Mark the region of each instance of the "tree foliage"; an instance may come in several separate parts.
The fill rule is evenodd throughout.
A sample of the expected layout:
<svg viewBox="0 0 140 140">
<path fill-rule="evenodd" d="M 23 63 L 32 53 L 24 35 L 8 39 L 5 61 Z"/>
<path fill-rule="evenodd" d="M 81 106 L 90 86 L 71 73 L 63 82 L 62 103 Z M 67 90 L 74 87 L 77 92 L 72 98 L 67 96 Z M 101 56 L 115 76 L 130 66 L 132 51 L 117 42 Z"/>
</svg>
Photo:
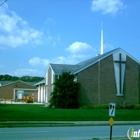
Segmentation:
<svg viewBox="0 0 140 140">
<path fill-rule="evenodd" d="M 50 107 L 61 108 L 78 108 L 78 97 L 79 87 L 78 83 L 74 81 L 74 77 L 76 77 L 72 74 L 69 73 L 71 72 L 63 72 L 62 75 L 60 75 L 58 79 L 57 78 L 54 84 L 54 89 L 52 93 L 51 94 Z"/>
<path fill-rule="evenodd" d="M 27 82 L 38 82 L 44 79 L 42 78 L 44 77 L 34 76 L 35 77 L 29 76 L 23 76 L 21 77 L 13 76 L 6 74 L 4 75 L 0 75 L 0 81 L 15 81 L 19 80 Z"/>
</svg>

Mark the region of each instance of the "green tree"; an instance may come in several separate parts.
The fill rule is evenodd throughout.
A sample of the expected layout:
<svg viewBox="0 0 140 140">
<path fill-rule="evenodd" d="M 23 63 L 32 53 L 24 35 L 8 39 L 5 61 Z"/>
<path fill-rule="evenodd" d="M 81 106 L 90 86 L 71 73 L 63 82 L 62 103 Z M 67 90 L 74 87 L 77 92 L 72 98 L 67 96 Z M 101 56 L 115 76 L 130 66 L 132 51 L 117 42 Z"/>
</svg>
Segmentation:
<svg viewBox="0 0 140 140">
<path fill-rule="evenodd" d="M 10 81 L 12 78 L 12 76 L 7 74 L 4 75 L 5 81 Z"/>
<path fill-rule="evenodd" d="M 79 107 L 78 100 L 79 85 L 78 83 L 74 81 L 75 76 L 69 72 L 63 72 L 55 82 L 54 85 L 55 86 L 53 92 L 51 93 L 50 106 L 50 107 L 61 108 L 77 108 Z"/>
<path fill-rule="evenodd" d="M 21 77 L 13 76 L 6 74 L 4 75 L 0 75 L 0 81 L 15 81 L 19 80 L 27 82 L 38 82 L 44 79 L 43 77 L 35 76 L 31 77 L 33 76 L 23 76 Z"/>
</svg>

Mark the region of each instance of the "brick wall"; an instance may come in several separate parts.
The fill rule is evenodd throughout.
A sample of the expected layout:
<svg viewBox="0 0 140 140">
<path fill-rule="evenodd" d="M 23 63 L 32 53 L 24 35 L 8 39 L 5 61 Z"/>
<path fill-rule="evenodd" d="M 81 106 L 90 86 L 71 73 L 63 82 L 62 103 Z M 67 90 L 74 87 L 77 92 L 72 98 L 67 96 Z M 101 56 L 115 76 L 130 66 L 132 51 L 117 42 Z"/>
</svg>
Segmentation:
<svg viewBox="0 0 140 140">
<path fill-rule="evenodd" d="M 116 96 L 117 92 L 116 85 L 115 76 L 114 72 L 115 74 L 114 67 L 113 57 L 112 55 L 106 58 L 101 61 L 100 70 L 100 82 L 101 80 L 100 85 L 100 94 L 101 92 L 100 104 L 110 104 L 108 103 L 113 102 L 117 104 L 123 104 L 124 100 L 124 96 Z"/>
<path fill-rule="evenodd" d="M 129 57 L 127 57 L 126 70 L 125 84 L 125 88 L 124 92 L 126 101 L 126 104 L 130 105 L 133 104 L 139 104 L 140 102 L 139 103 L 140 95 L 139 97 L 140 93 L 139 88 L 140 84 L 139 86 L 140 80 L 139 82 L 140 78 L 139 67 L 138 63 L 137 63 Z"/>
<path fill-rule="evenodd" d="M 96 64 L 92 66 L 87 68 L 87 69 L 84 70 L 79 73 L 78 72 L 77 79 L 80 84 L 80 91 L 79 100 L 81 105 L 90 104 L 98 104 L 98 82 L 97 84 L 98 78 L 98 64 Z"/>
<path fill-rule="evenodd" d="M 47 91 L 48 95 L 47 94 L 48 98 L 47 97 L 48 101 L 49 102 L 50 101 L 50 98 L 52 90 L 51 79 L 52 81 L 51 75 L 52 77 L 52 71 L 50 67 L 48 69 L 48 89 L 47 87 L 48 93 Z M 50 104 L 48 103 L 48 105 Z"/>
<path fill-rule="evenodd" d="M 96 105 L 107 104 L 111 102 L 115 102 L 116 104 L 123 105 L 125 102 L 126 104 L 127 105 L 137 104 L 139 103 L 140 95 L 139 97 L 140 92 L 139 83 L 140 83 L 139 78 L 140 77 L 139 70 L 139 64 L 137 63 L 129 57 L 127 55 L 126 62 L 126 69 L 124 85 L 124 96 L 116 96 L 117 93 L 116 88 L 115 77 L 114 70 L 113 57 L 112 55 L 106 58 L 87 68 L 79 73 L 78 72 L 77 78 L 78 76 L 78 81 L 80 84 L 80 93 L 79 97 L 80 103 L 81 105 L 88 104 L 92 104 Z"/>
<path fill-rule="evenodd" d="M 0 98 L 9 99 L 13 99 L 14 92 L 14 88 L 22 88 L 35 89 L 35 87 L 20 81 L 16 82 L 14 82 L 11 84 L 0 87 Z M 37 91 L 29 91 L 30 93 L 35 95 L 35 100 L 37 97 Z"/>
</svg>

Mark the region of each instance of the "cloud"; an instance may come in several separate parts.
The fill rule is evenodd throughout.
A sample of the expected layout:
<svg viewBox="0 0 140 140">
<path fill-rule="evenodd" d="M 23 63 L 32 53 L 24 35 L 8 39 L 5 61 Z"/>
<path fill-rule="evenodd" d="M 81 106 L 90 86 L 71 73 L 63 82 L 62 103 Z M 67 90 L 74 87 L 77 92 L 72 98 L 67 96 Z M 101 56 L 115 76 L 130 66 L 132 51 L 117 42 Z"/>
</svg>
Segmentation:
<svg viewBox="0 0 140 140">
<path fill-rule="evenodd" d="M 86 43 L 80 42 L 76 42 L 72 43 L 68 48 L 67 47 L 65 51 L 69 53 L 67 56 L 59 56 L 54 58 L 48 59 L 43 59 L 39 57 L 35 57 L 30 59 L 29 62 L 30 65 L 35 66 L 46 66 L 50 63 L 63 64 L 75 64 L 79 62 L 80 61 L 82 61 L 89 58 L 90 57 L 94 57 L 97 53 L 96 49 L 93 48 L 93 47 Z"/>
<path fill-rule="evenodd" d="M 91 6 L 92 11 L 102 11 L 103 14 L 110 14 L 114 15 L 120 10 L 124 9 L 126 7 L 121 0 L 93 0 L 92 3 L 92 8 Z"/>
<path fill-rule="evenodd" d="M 59 57 L 48 59 L 43 59 L 39 57 L 35 57 L 30 59 L 29 62 L 30 65 L 35 66 L 40 66 L 47 67 L 49 63 L 64 64 L 70 64 L 75 63 L 75 60 L 74 59 L 70 57 L 58 56 Z"/>
<path fill-rule="evenodd" d="M 5 3 L 0 9 L 0 47 L 1 45 L 0 49 L 8 47 L 13 47 L 13 48 L 25 45 L 42 45 L 46 43 L 50 43 L 50 42 L 54 45 L 57 43 L 55 42 L 59 42 L 60 38 L 61 37 L 55 37 L 50 35 L 50 33 L 48 33 L 45 37 L 45 35 L 42 31 L 34 29 L 35 28 L 30 27 L 26 21 L 19 16 L 13 11 L 11 11 L 8 9 L 8 5 Z"/>
<path fill-rule="evenodd" d="M 38 57 L 33 57 L 35 58 L 31 58 L 29 61 L 29 64 L 34 66 L 38 65 L 47 66 L 49 64 L 49 60 L 47 59 L 42 59 Z"/>
<path fill-rule="evenodd" d="M 51 60 L 53 61 L 49 61 L 52 63 L 59 64 L 73 64 L 77 63 L 77 60 L 70 56 L 64 57 L 65 56 L 61 56 L 57 57 Z"/>
<path fill-rule="evenodd" d="M 86 43 L 82 42 L 75 42 L 73 43 L 67 48 L 66 49 L 67 52 L 70 52 L 70 54 L 68 58 L 68 59 L 77 60 L 81 60 L 82 61 L 84 59 L 88 59 L 86 58 L 92 57 L 96 54 L 97 50 L 90 45 Z"/>
<path fill-rule="evenodd" d="M 44 43 L 42 42 L 45 42 L 46 37 L 45 39 L 43 32 L 32 28 L 29 26 L 27 22 L 17 15 L 14 11 L 10 11 L 7 4 L 4 4 L 0 9 L 0 46 L 7 47 L 17 47 L 23 45 L 31 44 L 36 45 L 40 45 Z"/>
<path fill-rule="evenodd" d="M 44 72 L 34 69 L 18 69 L 14 71 L 12 75 L 21 76 L 26 76 L 28 75 L 33 76 L 41 76 L 45 74 Z"/>
<path fill-rule="evenodd" d="M 72 53 L 72 54 L 81 53 L 87 51 L 91 51 L 89 50 L 94 51 L 94 50 L 91 46 L 86 43 L 80 42 L 76 42 L 72 43 L 67 49 L 66 47 L 66 51 L 68 51 Z"/>
</svg>

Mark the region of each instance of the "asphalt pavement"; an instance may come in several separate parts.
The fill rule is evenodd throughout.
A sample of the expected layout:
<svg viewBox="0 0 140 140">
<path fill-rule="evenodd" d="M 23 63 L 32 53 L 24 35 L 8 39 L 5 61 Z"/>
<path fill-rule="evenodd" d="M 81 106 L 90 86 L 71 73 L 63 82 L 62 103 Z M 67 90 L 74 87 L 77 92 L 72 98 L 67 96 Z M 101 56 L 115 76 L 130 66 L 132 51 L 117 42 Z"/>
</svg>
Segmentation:
<svg viewBox="0 0 140 140">
<path fill-rule="evenodd" d="M 0 140 L 40 140 L 97 140 L 101 139 L 101 140 L 106 138 L 106 140 L 108 140 L 110 136 L 110 127 L 108 126 L 76 126 L 66 127 L 62 127 L 58 126 L 60 127 L 31 127 L 5 128 L 0 128 Z M 127 137 L 127 133 L 130 128 L 133 127 L 135 131 L 138 131 L 140 129 L 140 125 L 134 125 L 136 126 L 128 125 L 119 125 L 117 126 L 113 126 L 112 137 L 113 139 L 111 140 L 119 140 L 115 138 L 123 138 L 120 140 L 122 140 Z"/>
</svg>

